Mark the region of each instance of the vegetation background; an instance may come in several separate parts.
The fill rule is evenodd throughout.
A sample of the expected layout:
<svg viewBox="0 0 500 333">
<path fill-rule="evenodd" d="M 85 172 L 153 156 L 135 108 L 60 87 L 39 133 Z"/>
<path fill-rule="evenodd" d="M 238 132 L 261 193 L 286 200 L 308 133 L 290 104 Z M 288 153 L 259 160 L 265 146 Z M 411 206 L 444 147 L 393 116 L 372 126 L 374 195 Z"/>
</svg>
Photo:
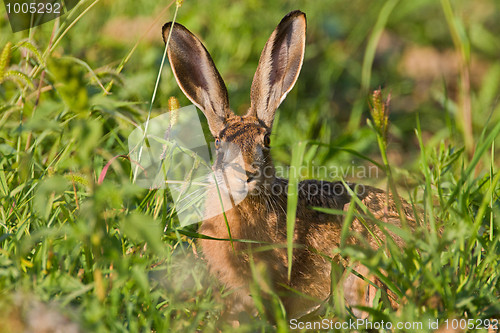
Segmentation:
<svg viewBox="0 0 500 333">
<path fill-rule="evenodd" d="M 347 168 L 372 165 L 370 159 L 382 164 L 377 178 L 361 179 L 347 175 L 346 179 L 386 187 L 395 182 L 399 193 L 416 205 L 425 237 L 418 237 L 407 231 L 401 232 L 409 247 L 403 252 L 391 248 L 371 254 L 347 247 L 339 249 L 339 253 L 361 261 L 377 275 L 387 275 L 387 284 L 400 297 L 401 309 L 395 313 L 379 301 L 369 310 L 371 321 L 409 322 L 439 319 L 441 327 L 455 319 L 486 320 L 500 316 L 500 208 L 499 161 L 500 103 L 500 3 L 496 0 L 458 0 L 370 1 L 356 0 L 276 1 L 184 0 L 176 18 L 204 41 L 228 86 L 232 108 L 241 113 L 248 109 L 250 85 L 263 45 L 281 18 L 291 10 L 300 9 L 308 15 L 306 58 L 298 83 L 280 108 L 272 139 L 273 157 L 278 165 L 289 166 L 298 141 L 309 143 L 301 158 L 305 168 L 301 178 L 312 178 L 316 166 Z M 0 331 L 14 331 L 36 319 L 32 303 L 64 314 L 84 331 L 100 332 L 175 331 L 214 331 L 221 309 L 221 299 L 226 295 L 207 274 L 196 249 L 196 226 L 180 228 L 171 214 L 173 204 L 165 190 L 148 191 L 132 184 L 130 160 L 126 159 L 128 134 L 146 119 L 164 49 L 160 27 L 173 18 L 176 2 L 85 0 L 61 18 L 25 32 L 12 33 L 5 12 L 0 15 L 0 187 Z M 378 86 L 391 95 L 387 146 L 379 139 L 384 135 L 370 120 L 368 97 Z M 181 106 L 189 104 L 176 84 L 166 63 L 151 115 L 165 113 L 169 96 L 178 96 Z M 240 327 L 239 331 L 289 331 L 284 319 L 272 327 L 263 315 Z M 327 309 L 326 318 L 349 319 L 349 314 L 337 298 Z M 115 157 L 101 184 L 97 183 L 105 165 Z M 274 311 L 283 318 L 279 305 Z"/>
</svg>

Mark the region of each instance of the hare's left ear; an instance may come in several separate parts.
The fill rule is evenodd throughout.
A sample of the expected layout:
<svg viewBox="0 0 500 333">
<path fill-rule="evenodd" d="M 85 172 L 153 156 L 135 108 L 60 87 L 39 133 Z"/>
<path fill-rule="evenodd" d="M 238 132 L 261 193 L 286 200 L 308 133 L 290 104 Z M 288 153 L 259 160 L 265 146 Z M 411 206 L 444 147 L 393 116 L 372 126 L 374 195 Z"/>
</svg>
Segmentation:
<svg viewBox="0 0 500 333">
<path fill-rule="evenodd" d="M 288 93 L 293 87 L 298 77 L 303 61 L 305 49 L 306 23 L 306 17 L 304 13 L 298 10 L 289 13 L 283 18 L 271 35 L 264 48 L 261 55 L 258 67 L 253 80 L 251 90 L 251 104 L 248 114 L 255 116 L 271 128 L 276 110 L 285 98 Z"/>
<path fill-rule="evenodd" d="M 166 42 L 171 31 L 171 37 L 169 46 L 167 51 L 170 64 L 177 83 L 187 97 L 203 112 L 207 119 L 209 127 L 214 137 L 218 136 L 220 131 L 224 128 L 226 119 L 233 115 L 229 107 L 228 94 L 224 82 L 215 65 L 210 55 L 198 38 L 193 35 L 190 31 L 180 24 L 169 22 L 163 26 L 163 33 L 164 41 Z"/>
</svg>

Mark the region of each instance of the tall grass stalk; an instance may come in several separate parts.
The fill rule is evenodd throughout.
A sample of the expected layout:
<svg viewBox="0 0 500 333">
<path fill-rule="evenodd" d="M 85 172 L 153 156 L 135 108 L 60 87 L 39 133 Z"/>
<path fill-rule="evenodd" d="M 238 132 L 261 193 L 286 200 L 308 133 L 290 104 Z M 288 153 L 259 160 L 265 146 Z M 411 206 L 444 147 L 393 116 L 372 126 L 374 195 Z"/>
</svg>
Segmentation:
<svg viewBox="0 0 500 333">
<path fill-rule="evenodd" d="M 471 156 L 473 153 L 474 140 L 473 133 L 473 126 L 471 98 L 470 65 L 470 44 L 463 23 L 453 9 L 450 0 L 441 0 L 442 7 L 456 51 L 460 56 L 460 113 L 461 117 L 459 122 L 462 128 L 464 140 L 467 152 Z"/>
<path fill-rule="evenodd" d="M 169 35 L 165 43 L 165 46 L 160 66 L 153 91 L 151 99 L 149 106 L 147 117 L 144 127 L 142 140 L 139 143 L 138 161 L 141 161 L 142 154 L 145 141 L 148 131 L 151 114 L 158 89 L 160 81 L 161 75 L 165 61 L 170 40 L 173 29 L 170 29 Z M 183 2 L 177 1 L 175 10 L 174 15 L 172 20 L 173 24 L 175 24 L 177 16 L 178 11 L 182 3 Z M 138 172 L 139 165 L 136 165 L 136 169 L 135 169 L 133 182 L 135 183 Z"/>
</svg>

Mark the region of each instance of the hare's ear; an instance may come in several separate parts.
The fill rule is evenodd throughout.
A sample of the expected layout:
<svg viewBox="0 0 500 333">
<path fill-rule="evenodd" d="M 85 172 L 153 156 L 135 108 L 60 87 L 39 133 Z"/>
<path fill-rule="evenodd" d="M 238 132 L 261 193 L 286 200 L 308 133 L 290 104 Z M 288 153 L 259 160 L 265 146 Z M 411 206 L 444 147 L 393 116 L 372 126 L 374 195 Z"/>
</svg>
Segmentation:
<svg viewBox="0 0 500 333">
<path fill-rule="evenodd" d="M 200 41 L 188 30 L 182 25 L 175 23 L 171 35 L 167 52 L 169 61 L 174 75 L 178 84 L 184 93 L 188 98 L 194 104 L 203 112 L 207 119 L 210 130 L 214 136 L 218 136 L 219 132 L 223 129 L 225 120 L 230 116 L 231 112 L 229 108 L 228 95 L 223 79 L 217 70 L 209 53 Z M 166 43 L 172 28 L 172 21 L 163 26 L 163 38 Z"/>
<path fill-rule="evenodd" d="M 293 11 L 285 16 L 272 33 L 263 50 L 260 59 L 252 84 L 251 91 L 251 106 L 248 114 L 255 116 L 271 128 L 276 110 L 289 92 L 293 87 L 298 77 L 303 61 L 305 49 L 306 21 L 306 17 L 304 13 L 300 11 Z"/>
</svg>

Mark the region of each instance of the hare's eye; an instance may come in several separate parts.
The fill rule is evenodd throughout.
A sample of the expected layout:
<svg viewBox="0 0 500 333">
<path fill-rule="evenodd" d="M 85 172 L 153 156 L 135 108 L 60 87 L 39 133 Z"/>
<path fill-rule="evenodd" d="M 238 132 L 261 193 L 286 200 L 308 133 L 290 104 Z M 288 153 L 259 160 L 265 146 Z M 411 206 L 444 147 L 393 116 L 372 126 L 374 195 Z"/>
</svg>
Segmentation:
<svg viewBox="0 0 500 333">
<path fill-rule="evenodd" d="M 267 133 L 264 137 L 264 143 L 265 147 L 269 148 L 270 144 L 270 135 L 268 134 Z"/>
<path fill-rule="evenodd" d="M 219 150 L 218 149 L 220 148 L 221 144 L 221 142 L 219 138 L 216 138 L 215 141 L 215 149 Z"/>
</svg>

